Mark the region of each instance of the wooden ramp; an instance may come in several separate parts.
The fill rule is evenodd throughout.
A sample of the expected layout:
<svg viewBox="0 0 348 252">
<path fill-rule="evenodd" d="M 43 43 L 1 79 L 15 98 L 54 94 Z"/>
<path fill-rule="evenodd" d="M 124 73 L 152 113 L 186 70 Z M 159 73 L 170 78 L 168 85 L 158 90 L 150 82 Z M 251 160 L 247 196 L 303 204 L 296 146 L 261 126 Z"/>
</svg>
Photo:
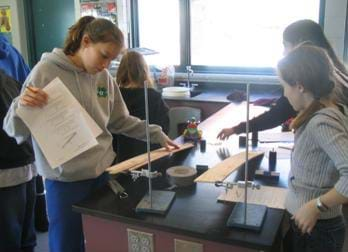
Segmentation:
<svg viewBox="0 0 348 252">
<path fill-rule="evenodd" d="M 136 169 L 148 163 L 148 157 L 147 153 L 144 153 L 133 158 L 129 159 L 110 167 L 105 170 L 111 174 L 115 174 L 126 171 Z M 161 148 L 150 152 L 150 158 L 151 162 L 174 153 L 193 147 L 193 143 L 186 143 L 182 145 L 181 144 L 180 149 L 174 149 L 168 152 L 165 148 Z"/>
<path fill-rule="evenodd" d="M 261 205 L 265 205 L 271 208 L 284 209 L 285 207 L 285 200 L 287 192 L 286 188 L 273 187 L 269 186 L 261 186 L 260 190 L 248 188 L 247 193 L 247 199 L 248 203 L 258 204 Z M 244 202 L 244 188 L 239 188 L 236 186 L 231 189 L 224 192 L 218 197 L 218 201 L 229 202 Z"/>
<path fill-rule="evenodd" d="M 245 152 L 241 152 L 224 160 L 215 166 L 209 169 L 204 173 L 202 175 L 195 179 L 195 182 L 199 182 L 214 183 L 217 181 L 222 181 L 234 171 L 241 167 L 245 162 Z M 249 161 L 260 156 L 264 154 L 263 152 L 249 152 Z"/>
</svg>

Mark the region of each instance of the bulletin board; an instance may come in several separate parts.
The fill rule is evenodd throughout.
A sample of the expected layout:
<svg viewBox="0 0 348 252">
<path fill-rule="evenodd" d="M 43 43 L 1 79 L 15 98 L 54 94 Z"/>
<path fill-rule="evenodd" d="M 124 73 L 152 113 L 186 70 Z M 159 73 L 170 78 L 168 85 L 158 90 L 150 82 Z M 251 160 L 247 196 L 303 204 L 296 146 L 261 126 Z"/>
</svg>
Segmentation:
<svg viewBox="0 0 348 252">
<path fill-rule="evenodd" d="M 114 1 L 106 1 L 94 2 L 96 1 L 91 2 L 87 1 L 84 1 L 80 3 L 81 16 L 89 15 L 97 17 L 100 17 L 108 19 L 114 23 L 114 24 L 118 25 L 117 16 L 117 9 L 116 2 Z"/>
</svg>

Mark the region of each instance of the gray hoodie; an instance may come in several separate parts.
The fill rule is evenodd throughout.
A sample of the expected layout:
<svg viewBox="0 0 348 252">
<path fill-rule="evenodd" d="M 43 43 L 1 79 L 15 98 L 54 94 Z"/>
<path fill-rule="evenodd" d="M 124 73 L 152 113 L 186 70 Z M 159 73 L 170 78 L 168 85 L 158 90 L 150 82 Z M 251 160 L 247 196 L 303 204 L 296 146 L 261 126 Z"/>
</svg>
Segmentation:
<svg viewBox="0 0 348 252">
<path fill-rule="evenodd" d="M 26 80 L 23 86 L 22 92 L 27 85 L 30 85 L 42 88 L 55 78 L 59 77 L 74 96 L 85 109 L 103 131 L 97 138 L 98 145 L 81 154 L 60 166 L 54 169 L 50 167 L 35 139 L 33 139 L 33 145 L 35 153 L 36 162 L 39 174 L 49 179 L 69 182 L 95 178 L 105 171 L 106 168 L 110 166 L 115 157 L 112 146 L 112 137 L 111 133 L 117 134 L 121 134 L 143 140 L 145 139 L 145 122 L 135 117 L 130 116 L 127 108 L 124 102 L 118 87 L 109 73 L 106 69 L 94 75 L 88 73 L 74 65 L 61 49 L 56 48 L 50 53 L 43 54 L 41 60 L 34 68 Z M 19 103 L 19 96 L 13 100 L 13 102 L 5 118 L 3 126 L 8 135 L 16 138 L 17 143 L 21 143 L 30 136 L 30 131 L 16 113 L 16 109 Z M 166 135 L 161 131 L 161 127 L 154 125 L 150 125 L 150 131 L 151 141 L 163 145 L 166 139 Z"/>
</svg>

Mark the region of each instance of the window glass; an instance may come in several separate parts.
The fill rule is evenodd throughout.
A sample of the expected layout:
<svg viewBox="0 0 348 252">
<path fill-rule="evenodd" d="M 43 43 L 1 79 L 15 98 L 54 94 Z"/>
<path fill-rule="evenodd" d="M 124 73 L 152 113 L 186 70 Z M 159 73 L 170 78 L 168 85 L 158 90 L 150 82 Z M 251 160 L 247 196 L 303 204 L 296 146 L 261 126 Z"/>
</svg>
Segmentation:
<svg viewBox="0 0 348 252">
<path fill-rule="evenodd" d="M 157 64 L 155 65 L 167 64 L 180 65 L 180 33 L 179 0 L 138 0 L 139 24 L 139 46 L 151 49 L 157 51 L 157 55 L 146 56 L 149 64 Z"/>
<path fill-rule="evenodd" d="M 282 40 L 282 33 L 285 27 L 296 20 L 303 19 L 311 19 L 317 22 L 319 21 L 319 14 L 320 0 L 267 0 L 263 1 L 257 0 L 220 0 L 216 1 L 208 0 L 191 0 L 191 65 L 235 67 L 274 67 L 276 63 L 282 56 L 283 51 Z"/>
</svg>

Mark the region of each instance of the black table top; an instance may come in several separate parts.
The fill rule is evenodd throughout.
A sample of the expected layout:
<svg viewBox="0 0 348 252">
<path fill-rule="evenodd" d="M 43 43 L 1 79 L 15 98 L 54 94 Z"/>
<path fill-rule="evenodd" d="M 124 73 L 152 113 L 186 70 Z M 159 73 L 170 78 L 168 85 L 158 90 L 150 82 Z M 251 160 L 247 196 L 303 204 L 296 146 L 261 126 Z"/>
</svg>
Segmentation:
<svg viewBox="0 0 348 252">
<path fill-rule="evenodd" d="M 174 189 L 176 196 L 166 215 L 160 215 L 135 212 L 135 207 L 148 190 L 148 180 L 142 177 L 133 182 L 130 176 L 122 174 L 116 178 L 130 196 L 125 199 L 120 199 L 106 186 L 95 192 L 83 201 L 73 206 L 74 210 L 89 215 L 130 224 L 191 236 L 196 238 L 262 250 L 270 250 L 275 241 L 280 227 L 284 212 L 283 210 L 269 208 L 261 231 L 257 232 L 226 227 L 226 223 L 235 203 L 225 203 L 217 202 L 217 197 L 225 190 L 208 183 L 198 183 L 188 187 Z M 153 162 L 152 168 L 165 174 L 166 169 L 175 165 L 187 165 L 193 167 L 197 165 L 207 165 L 211 167 L 222 160 L 221 150 L 228 148 L 231 155 L 242 150 L 237 147 L 230 148 L 207 141 L 205 153 L 200 150 L 199 145 L 193 148 Z M 286 181 L 288 166 L 288 160 L 277 162 L 277 168 L 282 174 L 279 180 L 257 180 L 262 184 L 286 187 Z M 153 190 L 166 190 L 170 185 L 166 177 L 162 176 L 152 180 Z M 244 167 L 232 174 L 225 180 L 229 181 L 244 180 Z M 260 165 L 258 161 L 248 164 L 251 173 Z M 210 125 L 212 121 L 216 125 L 217 118 L 203 125 L 206 131 L 211 130 Z M 263 160 L 261 167 L 266 166 L 267 160 Z M 230 143 L 236 147 L 235 139 Z M 236 108 L 229 106 L 232 110 Z"/>
</svg>

